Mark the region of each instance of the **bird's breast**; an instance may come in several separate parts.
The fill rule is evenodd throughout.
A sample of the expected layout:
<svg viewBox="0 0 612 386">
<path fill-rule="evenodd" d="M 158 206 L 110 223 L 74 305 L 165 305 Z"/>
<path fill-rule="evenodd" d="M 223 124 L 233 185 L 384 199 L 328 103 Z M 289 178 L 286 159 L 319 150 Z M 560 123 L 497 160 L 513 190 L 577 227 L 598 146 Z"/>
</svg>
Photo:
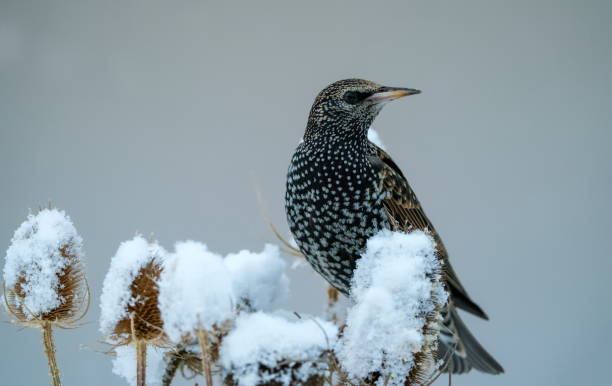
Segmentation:
<svg viewBox="0 0 612 386">
<path fill-rule="evenodd" d="M 300 249 L 314 268 L 336 287 L 348 285 L 357 260 L 365 247 L 367 240 L 385 226 L 387 220 L 382 201 L 385 197 L 385 193 L 381 191 L 377 173 L 370 164 L 367 157 L 357 154 L 341 157 L 323 153 L 296 153 L 289 168 L 287 183 L 286 210 L 290 228 Z"/>
</svg>

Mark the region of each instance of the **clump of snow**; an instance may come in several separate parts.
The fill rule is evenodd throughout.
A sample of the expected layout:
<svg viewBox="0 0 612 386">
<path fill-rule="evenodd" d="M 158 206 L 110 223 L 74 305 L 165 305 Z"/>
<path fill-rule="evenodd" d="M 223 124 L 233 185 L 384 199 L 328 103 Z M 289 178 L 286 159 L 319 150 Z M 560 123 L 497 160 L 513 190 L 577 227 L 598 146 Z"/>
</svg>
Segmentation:
<svg viewBox="0 0 612 386">
<path fill-rule="evenodd" d="M 19 292 L 15 298 L 15 304 L 23 313 L 28 320 L 32 320 L 59 307 L 65 301 L 59 293 L 60 286 L 59 277 L 67 266 L 75 264 L 82 265 L 82 239 L 78 234 L 71 220 L 63 211 L 55 209 L 44 209 L 35 215 L 30 214 L 15 232 L 10 245 L 6 253 L 3 275 L 4 281 L 7 288 L 13 288 L 19 283 Z"/>
<path fill-rule="evenodd" d="M 242 314 L 237 318 L 235 327 L 224 339 L 220 351 L 220 362 L 226 374 L 231 374 L 234 381 L 241 386 L 252 386 L 273 381 L 283 385 L 299 384 L 313 375 L 325 373 L 328 366 L 320 359 L 324 351 L 332 349 L 336 341 L 337 327 L 326 321 L 316 318 L 307 318 L 292 320 L 283 316 L 257 312 L 250 314 Z"/>
<path fill-rule="evenodd" d="M 136 351 L 134 345 L 127 345 L 123 346 L 119 346 L 114 349 L 116 355 L 112 362 L 112 372 L 117 375 L 122 377 L 131 385 L 136 385 Z M 146 356 L 147 362 L 146 373 L 145 377 L 148 385 L 161 385 L 163 376 L 165 369 L 164 354 L 164 350 L 151 346 L 147 346 L 147 352 Z"/>
<path fill-rule="evenodd" d="M 182 337 L 199 329 L 210 329 L 215 325 L 219 325 L 232 317 L 235 304 L 230 273 L 223 261 L 222 257 L 209 251 L 204 244 L 194 241 L 178 242 L 175 247 L 175 252 L 169 258 L 160 277 L 160 290 L 159 303 L 165 330 L 170 339 L 178 343 Z"/>
<path fill-rule="evenodd" d="M 409 233 L 394 232 L 383 230 L 368 241 L 366 250 L 357 264 L 352 284 L 351 296 L 356 303 L 348 312 L 346 329 L 336 348 L 336 354 L 342 366 L 351 377 L 363 378 L 374 372 L 380 372 L 378 384 L 403 385 L 405 379 L 414 365 L 413 355 L 420 351 L 426 339 L 422 333 L 427 315 L 446 303 L 447 295 L 444 289 L 440 273 L 441 265 L 435 254 L 435 243 L 430 236 L 420 231 Z"/>
<path fill-rule="evenodd" d="M 269 311 L 274 306 L 286 299 L 288 295 L 289 280 L 285 273 L 285 262 L 280 256 L 280 251 L 278 247 L 267 243 L 262 252 L 256 253 L 245 250 L 232 254 L 227 255 L 224 261 L 231 275 L 234 293 L 237 299 L 248 309 Z"/>
<path fill-rule="evenodd" d="M 127 311 L 128 305 L 132 305 L 139 300 L 132 298 L 131 285 L 141 269 L 151 262 L 162 263 L 168 253 L 156 242 L 150 242 L 138 234 L 131 240 L 123 242 L 119 247 L 115 255 L 111 260 L 110 267 L 105 277 L 100 302 L 101 313 L 100 318 L 100 331 L 108 337 L 113 331 L 117 323 L 128 316 Z"/>
<path fill-rule="evenodd" d="M 384 150 L 386 150 L 386 149 L 378 133 L 375 129 L 371 128 L 368 131 L 367 136 L 369 141 L 373 143 L 379 147 Z"/>
</svg>

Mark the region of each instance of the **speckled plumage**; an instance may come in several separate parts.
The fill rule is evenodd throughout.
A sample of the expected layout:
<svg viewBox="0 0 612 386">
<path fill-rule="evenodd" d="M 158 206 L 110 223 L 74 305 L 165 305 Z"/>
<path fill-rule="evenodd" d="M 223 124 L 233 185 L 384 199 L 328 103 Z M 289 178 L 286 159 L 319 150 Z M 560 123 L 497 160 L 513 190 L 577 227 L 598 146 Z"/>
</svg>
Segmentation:
<svg viewBox="0 0 612 386">
<path fill-rule="evenodd" d="M 377 172 L 368 165 L 366 153 L 368 144 L 357 136 L 352 138 L 316 139 L 301 143 L 292 160 L 288 175 L 287 194 L 287 209 L 289 224 L 300 249 L 313 268 L 343 293 L 347 294 L 352 273 L 355 268 L 355 258 L 365 247 L 364 241 L 380 230 L 387 218 L 382 202 L 386 195 L 377 185 Z"/>
<path fill-rule="evenodd" d="M 438 355 L 447 359 L 449 364 L 448 371 L 460 373 L 468 371 L 472 368 L 491 373 L 499 373 L 504 370 L 476 341 L 459 318 L 455 306 L 485 318 L 486 314 L 470 299 L 448 262 L 446 249 L 400 169 L 388 154 L 367 139 L 368 129 L 386 101 L 418 93 L 418 90 L 384 87 L 369 81 L 357 79 L 347 79 L 328 86 L 317 97 L 311 109 L 303 141 L 298 146 L 291 160 L 287 176 L 286 213 L 290 229 L 301 252 L 317 272 L 342 293 L 348 296 L 353 271 L 368 239 L 382 229 L 403 230 L 421 229 L 431 233 L 438 245 L 438 256 L 445 262 L 445 278 L 452 298 L 442 315 L 446 329 L 442 329 Z"/>
</svg>

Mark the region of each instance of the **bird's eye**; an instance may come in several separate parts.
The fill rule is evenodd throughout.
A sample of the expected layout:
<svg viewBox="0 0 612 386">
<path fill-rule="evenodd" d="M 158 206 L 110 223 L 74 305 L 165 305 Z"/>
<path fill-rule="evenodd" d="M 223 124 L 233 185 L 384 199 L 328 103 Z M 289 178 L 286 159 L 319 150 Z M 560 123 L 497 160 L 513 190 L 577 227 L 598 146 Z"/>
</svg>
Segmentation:
<svg viewBox="0 0 612 386">
<path fill-rule="evenodd" d="M 352 91 L 347 91 L 343 96 L 343 100 L 347 103 L 353 105 L 363 101 L 364 100 L 372 94 L 368 92 Z"/>
</svg>

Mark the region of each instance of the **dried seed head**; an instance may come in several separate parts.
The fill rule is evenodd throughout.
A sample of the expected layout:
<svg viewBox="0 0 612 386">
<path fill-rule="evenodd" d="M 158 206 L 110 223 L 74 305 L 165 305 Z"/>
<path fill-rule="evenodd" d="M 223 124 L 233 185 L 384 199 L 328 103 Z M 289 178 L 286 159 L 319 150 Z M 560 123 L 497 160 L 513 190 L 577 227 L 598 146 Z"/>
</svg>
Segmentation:
<svg viewBox="0 0 612 386">
<path fill-rule="evenodd" d="M 421 231 L 409 233 L 383 231 L 368 240 L 367 247 L 358 263 L 354 274 L 351 295 L 355 303 L 348 312 L 347 326 L 335 350 L 340 364 L 351 379 L 364 379 L 368 383 L 384 384 L 390 386 L 410 384 L 425 384 L 434 372 L 440 310 L 446 304 L 448 295 L 444 288 L 443 278 L 433 238 Z"/>
<path fill-rule="evenodd" d="M 82 318 L 88 309 L 89 293 L 83 269 L 82 241 L 70 219 L 64 212 L 56 209 L 43 209 L 34 215 L 29 215 L 27 220 L 17 229 L 7 252 L 4 270 L 5 299 L 6 309 L 22 324 L 39 324 L 45 322 L 50 322 L 63 327 L 69 327 Z"/>
<path fill-rule="evenodd" d="M 327 356 L 336 342 L 337 326 L 318 318 L 301 318 L 295 319 L 284 316 L 257 312 L 249 314 L 243 313 L 236 320 L 235 326 L 223 340 L 219 361 L 226 384 L 239 385 L 249 384 L 254 385 L 317 385 L 330 375 L 330 368 Z"/>
<path fill-rule="evenodd" d="M 161 271 L 161 267 L 157 262 L 151 261 L 141 268 L 137 276 L 132 283 L 130 287 L 132 302 L 129 303 L 127 309 L 128 317 L 122 318 L 116 325 L 112 335 L 123 336 L 133 334 L 132 339 L 136 340 L 153 341 L 159 338 L 163 325 L 158 304 L 159 289 L 157 284 Z"/>
<path fill-rule="evenodd" d="M 176 244 L 174 253 L 167 258 L 164 271 L 161 276 L 160 285 L 161 292 L 160 301 L 165 332 L 172 341 L 176 343 L 183 341 L 186 337 L 193 336 L 199 329 L 210 330 L 215 326 L 219 326 L 234 316 L 234 298 L 230 273 L 221 256 L 211 252 L 204 244 L 193 241 L 184 241 Z"/>
<path fill-rule="evenodd" d="M 112 260 L 110 269 L 105 278 L 103 292 L 101 298 L 101 331 L 113 343 L 119 345 L 127 344 L 137 341 L 144 341 L 150 344 L 160 344 L 164 342 L 163 325 L 159 308 L 159 290 L 158 283 L 162 269 L 162 262 L 165 257 L 166 253 L 156 242 L 151 242 L 137 235 L 134 239 L 122 243 Z"/>
</svg>

